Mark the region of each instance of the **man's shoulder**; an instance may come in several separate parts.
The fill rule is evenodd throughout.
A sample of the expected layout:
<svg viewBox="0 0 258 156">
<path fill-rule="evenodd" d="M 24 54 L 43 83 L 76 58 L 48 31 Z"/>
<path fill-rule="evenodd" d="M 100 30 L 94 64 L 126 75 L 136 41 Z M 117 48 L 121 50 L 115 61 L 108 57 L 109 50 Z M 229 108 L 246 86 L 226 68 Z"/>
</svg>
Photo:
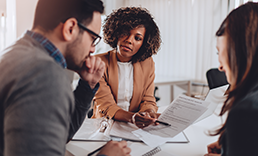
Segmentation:
<svg viewBox="0 0 258 156">
<path fill-rule="evenodd" d="M 51 79 L 57 80 L 62 82 L 64 81 L 68 81 L 67 74 L 65 70 L 58 64 L 55 61 L 45 50 L 42 46 L 28 37 L 25 36 L 17 41 L 15 44 L 6 49 L 6 53 L 1 57 L 0 66 L 0 71 L 4 71 L 0 77 L 0 80 L 9 82 L 8 81 L 28 78 L 33 79 L 40 79 L 42 78 L 47 79 Z M 48 82 L 45 79 L 44 83 Z M 25 82 L 20 81 L 23 83 Z"/>
<path fill-rule="evenodd" d="M 18 55 L 25 56 L 23 55 L 31 56 L 35 57 L 34 60 L 37 59 L 46 59 L 51 60 L 51 58 L 45 48 L 38 42 L 29 36 L 27 35 L 25 35 L 25 36 L 18 40 L 14 45 L 10 47 L 10 51 L 8 52 L 15 53 L 17 55 Z"/>
<path fill-rule="evenodd" d="M 36 68 L 36 67 L 48 65 L 48 66 L 56 64 L 54 60 L 47 52 L 43 46 L 39 44 L 39 43 L 28 36 L 25 35 L 25 36 L 20 39 L 17 41 L 3 52 L 4 54 L 1 56 L 0 69 L 2 65 L 3 66 L 10 68 L 13 70 L 25 69 L 30 68 Z"/>
</svg>

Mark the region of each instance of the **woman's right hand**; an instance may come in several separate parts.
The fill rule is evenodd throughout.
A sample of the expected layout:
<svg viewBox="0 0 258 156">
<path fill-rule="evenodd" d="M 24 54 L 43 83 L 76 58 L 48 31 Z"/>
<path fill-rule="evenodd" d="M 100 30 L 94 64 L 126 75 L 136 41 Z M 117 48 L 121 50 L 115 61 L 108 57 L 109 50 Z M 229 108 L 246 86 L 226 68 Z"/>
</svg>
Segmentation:
<svg viewBox="0 0 258 156">
<path fill-rule="evenodd" d="M 151 115 L 147 112 L 138 112 L 140 113 L 136 113 L 134 117 L 134 119 L 135 123 L 134 123 L 137 127 L 142 128 L 146 127 L 154 123 L 155 123 L 155 122 L 157 119 L 150 116 Z"/>
<path fill-rule="evenodd" d="M 212 143 L 207 146 L 208 153 L 203 156 L 221 156 L 220 152 L 221 154 L 221 148 L 217 140 L 216 142 Z"/>
</svg>

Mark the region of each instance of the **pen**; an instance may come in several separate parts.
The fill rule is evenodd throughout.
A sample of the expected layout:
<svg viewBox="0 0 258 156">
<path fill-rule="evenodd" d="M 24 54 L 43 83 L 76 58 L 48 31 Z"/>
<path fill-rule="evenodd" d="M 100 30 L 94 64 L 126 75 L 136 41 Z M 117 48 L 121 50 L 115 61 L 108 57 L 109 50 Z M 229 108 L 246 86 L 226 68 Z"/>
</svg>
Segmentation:
<svg viewBox="0 0 258 156">
<path fill-rule="evenodd" d="M 104 144 L 104 145 L 89 153 L 87 156 L 90 156 L 101 150 L 106 144 Z M 115 141 L 121 141 L 124 139 L 120 138 L 117 138 L 113 137 L 112 140 Z"/>
<path fill-rule="evenodd" d="M 167 126 L 171 126 L 171 124 L 157 120 L 155 121 L 159 123 Z"/>
<path fill-rule="evenodd" d="M 107 144 L 104 144 L 104 145 L 100 147 L 88 154 L 88 156 L 90 156 L 99 151 Z"/>
</svg>

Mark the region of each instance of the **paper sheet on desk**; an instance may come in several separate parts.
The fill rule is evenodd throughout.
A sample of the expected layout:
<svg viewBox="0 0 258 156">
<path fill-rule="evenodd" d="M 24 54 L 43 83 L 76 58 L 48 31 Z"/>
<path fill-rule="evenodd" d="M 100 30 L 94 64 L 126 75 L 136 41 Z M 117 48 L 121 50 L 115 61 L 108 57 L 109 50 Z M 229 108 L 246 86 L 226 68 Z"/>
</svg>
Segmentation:
<svg viewBox="0 0 258 156">
<path fill-rule="evenodd" d="M 171 126 L 167 126 L 160 124 L 156 126 L 152 126 L 152 125 L 145 128 L 143 129 L 146 131 L 152 134 L 158 135 L 162 137 L 173 137 L 182 131 L 189 126 L 207 110 L 207 107 L 208 103 L 204 101 L 200 100 L 190 97 L 183 95 L 181 95 L 175 99 L 160 116 L 158 120 L 171 124 Z"/>
<path fill-rule="evenodd" d="M 139 129 L 137 130 L 132 132 L 133 134 L 139 138 L 145 143 L 149 146 L 154 148 L 155 147 L 165 144 L 168 140 L 168 138 L 164 138 L 156 135 L 154 135 L 142 130 L 143 129 Z"/>
<path fill-rule="evenodd" d="M 72 144 L 67 144 L 66 146 L 66 150 L 70 152 L 66 152 L 65 156 L 85 156 L 89 153 L 91 152 L 89 151 L 87 151 L 87 150 Z"/>
<path fill-rule="evenodd" d="M 132 141 L 141 142 L 142 140 L 135 136 L 132 132 L 139 129 L 138 127 L 134 125 L 135 124 L 121 122 L 115 121 L 111 129 L 110 134 L 112 137 L 113 139 L 114 135 L 116 137 L 123 138 L 123 139 Z M 182 131 L 181 133 L 180 133 L 172 138 L 167 138 L 167 143 L 186 143 L 190 141 L 186 138 L 186 137 Z"/>
</svg>

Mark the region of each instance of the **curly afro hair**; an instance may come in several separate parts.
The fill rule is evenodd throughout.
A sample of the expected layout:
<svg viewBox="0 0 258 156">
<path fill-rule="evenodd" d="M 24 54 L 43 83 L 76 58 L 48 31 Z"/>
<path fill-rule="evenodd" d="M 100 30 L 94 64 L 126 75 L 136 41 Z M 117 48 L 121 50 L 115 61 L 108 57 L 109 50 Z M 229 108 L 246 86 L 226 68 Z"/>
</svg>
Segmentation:
<svg viewBox="0 0 258 156">
<path fill-rule="evenodd" d="M 119 38 L 126 34 L 129 34 L 130 31 L 140 25 L 144 26 L 146 30 L 145 35 L 142 46 L 141 47 L 137 53 L 133 56 L 132 61 L 133 63 L 143 61 L 148 58 L 157 53 L 160 47 L 161 41 L 159 28 L 158 27 L 154 21 L 153 18 L 149 12 L 146 8 L 138 7 L 124 7 L 126 8 L 121 8 L 113 12 L 105 19 L 103 28 L 104 36 L 104 41 L 108 44 L 113 48 L 117 48 L 117 43 Z"/>
</svg>

